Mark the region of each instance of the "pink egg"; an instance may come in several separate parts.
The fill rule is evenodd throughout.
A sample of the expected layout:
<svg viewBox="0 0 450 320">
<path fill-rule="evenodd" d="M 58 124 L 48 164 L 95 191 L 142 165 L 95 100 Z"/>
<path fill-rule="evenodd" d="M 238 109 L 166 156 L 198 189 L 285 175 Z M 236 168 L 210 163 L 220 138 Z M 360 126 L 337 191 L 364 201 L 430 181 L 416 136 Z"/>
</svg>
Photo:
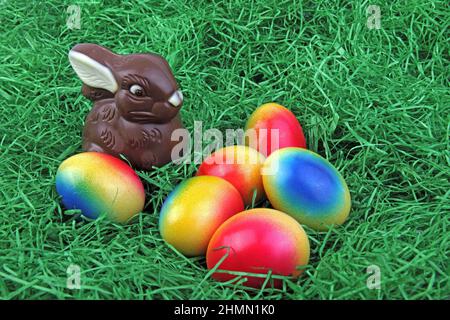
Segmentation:
<svg viewBox="0 0 450 320">
<path fill-rule="evenodd" d="M 233 271 L 266 275 L 270 272 L 276 275 L 290 276 L 294 278 L 299 276 L 302 272 L 301 268 L 308 264 L 310 252 L 309 240 L 305 232 L 299 223 L 291 217 L 282 212 L 272 209 L 258 208 L 242 212 L 232 217 L 220 226 L 214 234 L 209 244 L 207 252 L 207 266 L 209 270 L 217 266 L 218 270 L 227 271 Z M 253 287 L 261 287 L 266 277 L 249 276 L 245 276 L 248 280 L 243 284 Z M 228 281 L 234 279 L 236 275 L 224 272 L 215 272 L 212 277 L 219 281 Z M 274 285 L 279 288 L 282 282 L 278 279 L 274 279 Z"/>
</svg>

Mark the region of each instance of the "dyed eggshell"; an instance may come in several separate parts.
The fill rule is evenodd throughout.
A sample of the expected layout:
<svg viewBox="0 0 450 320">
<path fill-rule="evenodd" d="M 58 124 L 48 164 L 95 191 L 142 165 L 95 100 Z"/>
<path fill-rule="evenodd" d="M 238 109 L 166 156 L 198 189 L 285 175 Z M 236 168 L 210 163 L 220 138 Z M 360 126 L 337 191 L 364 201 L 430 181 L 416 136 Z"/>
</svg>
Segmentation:
<svg viewBox="0 0 450 320">
<path fill-rule="evenodd" d="M 264 171 L 272 173 L 263 176 L 263 183 L 268 199 L 274 208 L 287 213 L 303 224 L 317 230 L 326 230 L 332 225 L 341 225 L 348 217 L 351 206 L 351 199 L 347 184 L 335 167 L 319 155 L 309 150 L 298 148 L 285 148 L 271 154 L 264 164 Z"/>
<path fill-rule="evenodd" d="M 309 242 L 305 231 L 296 220 L 282 212 L 271 209 L 259 208 L 242 212 L 227 220 L 214 234 L 209 244 L 206 257 L 208 269 L 212 269 L 224 258 L 223 262 L 218 266 L 216 270 L 234 271 L 261 274 L 266 274 L 271 270 L 272 274 L 297 277 L 304 271 L 298 267 L 308 265 L 310 250 Z M 243 284 L 252 287 L 261 287 L 267 277 L 244 276 L 249 279 Z M 214 272 L 212 277 L 219 281 L 228 281 L 238 276 L 227 273 Z M 275 287 L 280 287 L 282 283 L 280 279 L 273 279 Z"/>
<path fill-rule="evenodd" d="M 251 205 L 255 191 L 256 191 L 255 203 L 257 203 L 265 198 L 261 174 L 260 170 L 265 160 L 264 156 L 256 150 L 246 146 L 239 145 L 226 147 L 218 150 L 204 160 L 198 169 L 197 176 L 201 176 L 205 175 L 221 177 L 231 183 L 240 193 L 244 201 L 245 205 Z"/>
<path fill-rule="evenodd" d="M 264 155 L 269 155 L 276 150 L 288 147 L 295 147 L 306 148 L 306 143 L 302 128 L 294 114 L 288 109 L 276 103 L 268 103 L 260 106 L 253 112 L 248 120 L 245 128 L 247 134 L 253 129 L 255 135 L 249 134 L 246 140 L 246 144 L 256 149 Z M 278 129 L 278 145 L 271 141 L 277 137 L 272 132 L 273 129 Z M 266 129 L 266 133 L 264 133 L 263 129 Z"/>
<path fill-rule="evenodd" d="M 165 201 L 160 212 L 159 227 L 161 235 L 164 240 L 186 256 L 194 256 L 203 255 L 206 251 L 210 238 L 219 226 L 226 220 L 235 214 L 244 210 L 244 205 L 240 194 L 234 186 L 225 180 L 214 176 L 201 176 L 188 179 L 179 184 L 169 195 Z"/>
<path fill-rule="evenodd" d="M 91 219 L 96 219 L 102 214 L 106 214 L 112 220 L 118 222 L 125 222 L 134 215 L 142 211 L 145 203 L 145 195 L 144 188 L 141 181 L 132 168 L 123 161 L 108 154 L 96 152 L 86 152 L 72 156 L 61 163 L 57 171 L 56 178 L 56 189 L 58 193 L 62 198 L 62 202 L 67 209 L 79 209 L 84 216 Z"/>
</svg>

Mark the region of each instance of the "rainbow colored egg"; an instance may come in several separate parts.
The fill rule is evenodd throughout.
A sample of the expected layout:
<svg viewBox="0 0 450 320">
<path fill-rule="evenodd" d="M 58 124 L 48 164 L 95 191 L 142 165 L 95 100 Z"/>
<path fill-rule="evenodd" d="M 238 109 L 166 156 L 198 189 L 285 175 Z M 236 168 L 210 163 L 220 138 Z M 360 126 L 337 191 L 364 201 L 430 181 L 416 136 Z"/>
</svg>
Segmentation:
<svg viewBox="0 0 450 320">
<path fill-rule="evenodd" d="M 90 219 L 96 219 L 102 214 L 106 214 L 110 219 L 116 222 L 125 222 L 133 216 L 143 210 L 145 199 L 145 195 L 144 188 L 141 181 L 132 168 L 120 159 L 104 153 L 94 152 L 86 152 L 72 156 L 61 163 L 57 171 L 56 178 L 56 189 L 58 193 L 62 198 L 62 202 L 67 209 L 77 209 L 81 210 L 82 215 Z"/>
<path fill-rule="evenodd" d="M 245 276 L 247 279 L 243 285 L 258 288 L 262 286 L 267 277 L 257 277 L 250 274 L 267 274 L 271 272 L 275 275 L 290 276 L 296 279 L 302 272 L 304 267 L 308 264 L 310 252 L 309 240 L 303 228 L 296 220 L 282 212 L 271 209 L 259 208 L 242 212 L 228 219 L 214 234 L 209 244 L 206 257 L 208 270 L 217 267 L 212 277 L 219 281 L 230 281 L 238 276 L 225 271 L 251 273 Z M 272 279 L 275 287 L 280 287 L 282 283 L 280 279 Z"/>
<path fill-rule="evenodd" d="M 246 146 L 238 145 L 240 146 L 231 146 L 220 149 L 216 151 L 204 160 L 197 172 L 197 176 L 201 176 L 205 175 L 221 177 L 231 183 L 240 193 L 243 198 L 245 205 L 251 205 L 255 196 L 254 203 L 258 203 L 265 198 L 261 174 L 260 170 L 265 160 L 264 156 L 254 149 Z"/>
<path fill-rule="evenodd" d="M 288 147 L 295 147 L 306 148 L 306 143 L 302 128 L 294 114 L 288 109 L 276 103 L 266 103 L 257 108 L 251 115 L 246 124 L 246 145 L 253 147 L 264 155 L 267 156 L 276 150 Z"/>
<path fill-rule="evenodd" d="M 351 206 L 351 198 L 347 184 L 336 168 L 321 156 L 309 150 L 298 148 L 285 148 L 272 153 L 267 159 L 263 167 L 264 172 L 263 183 L 268 198 L 273 207 L 287 213 L 303 224 L 317 230 L 326 230 L 332 225 L 341 225 L 348 217 Z"/>
<path fill-rule="evenodd" d="M 203 255 L 206 251 L 210 239 L 216 230 L 222 223 L 235 214 L 244 210 L 244 205 L 240 194 L 236 188 L 227 181 L 221 178 L 213 176 L 198 176 L 186 180 L 179 184 L 169 195 L 165 201 L 161 209 L 159 223 L 159 227 L 162 238 L 180 252 L 187 256 L 194 256 Z"/>
</svg>

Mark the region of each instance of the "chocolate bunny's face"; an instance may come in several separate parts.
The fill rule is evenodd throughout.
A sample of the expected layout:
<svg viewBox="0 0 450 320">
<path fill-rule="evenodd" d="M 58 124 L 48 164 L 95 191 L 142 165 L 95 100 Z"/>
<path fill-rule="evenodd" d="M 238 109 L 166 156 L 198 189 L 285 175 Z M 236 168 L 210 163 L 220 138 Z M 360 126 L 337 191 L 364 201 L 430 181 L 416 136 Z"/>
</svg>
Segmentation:
<svg viewBox="0 0 450 320">
<path fill-rule="evenodd" d="M 177 115 L 183 102 L 183 97 L 180 91 L 168 64 L 162 57 L 154 54 L 145 54 L 117 55 L 102 47 L 94 44 L 79 44 L 72 49 L 69 54 L 71 65 L 84 83 L 91 88 L 109 91 L 114 98 L 118 109 L 123 117 L 131 122 L 150 123 L 166 123 Z"/>
</svg>

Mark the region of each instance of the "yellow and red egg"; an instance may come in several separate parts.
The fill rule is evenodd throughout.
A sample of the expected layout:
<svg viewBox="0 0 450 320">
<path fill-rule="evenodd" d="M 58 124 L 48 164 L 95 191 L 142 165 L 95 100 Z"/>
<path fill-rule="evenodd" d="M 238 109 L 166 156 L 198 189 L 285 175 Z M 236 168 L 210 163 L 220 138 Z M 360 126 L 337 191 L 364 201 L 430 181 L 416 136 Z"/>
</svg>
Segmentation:
<svg viewBox="0 0 450 320">
<path fill-rule="evenodd" d="M 159 221 L 159 229 L 163 239 L 184 255 L 189 256 L 196 256 L 203 255 L 206 251 L 210 239 L 218 227 L 229 218 L 235 214 L 244 210 L 244 206 L 242 198 L 237 189 L 227 181 L 218 177 L 212 176 L 198 176 L 186 180 L 180 183 L 169 195 L 166 199 L 161 209 Z"/>
</svg>

